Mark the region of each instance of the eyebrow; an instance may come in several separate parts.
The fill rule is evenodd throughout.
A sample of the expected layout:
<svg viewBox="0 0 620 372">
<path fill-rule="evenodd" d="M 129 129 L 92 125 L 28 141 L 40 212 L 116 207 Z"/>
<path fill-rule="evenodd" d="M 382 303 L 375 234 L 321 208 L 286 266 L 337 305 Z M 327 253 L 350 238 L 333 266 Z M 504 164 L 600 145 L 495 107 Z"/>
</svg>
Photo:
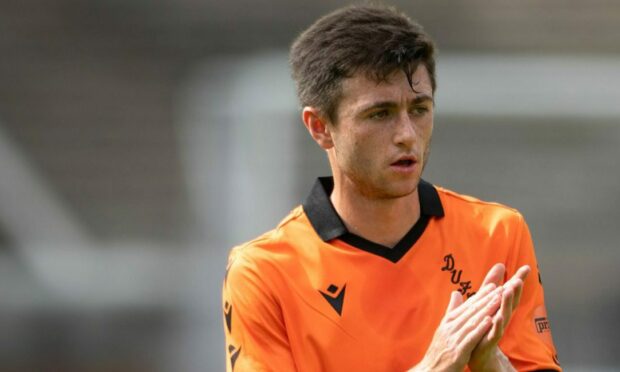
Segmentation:
<svg viewBox="0 0 620 372">
<path fill-rule="evenodd" d="M 377 102 L 374 102 L 363 107 L 358 112 L 363 113 L 369 110 L 379 108 L 388 108 L 397 106 L 397 103 L 394 101 L 381 101 Z M 434 103 L 433 97 L 429 95 L 425 94 L 420 94 L 413 99 L 408 102 L 409 105 L 413 104 L 417 104 L 425 102 L 430 101 Z"/>
</svg>

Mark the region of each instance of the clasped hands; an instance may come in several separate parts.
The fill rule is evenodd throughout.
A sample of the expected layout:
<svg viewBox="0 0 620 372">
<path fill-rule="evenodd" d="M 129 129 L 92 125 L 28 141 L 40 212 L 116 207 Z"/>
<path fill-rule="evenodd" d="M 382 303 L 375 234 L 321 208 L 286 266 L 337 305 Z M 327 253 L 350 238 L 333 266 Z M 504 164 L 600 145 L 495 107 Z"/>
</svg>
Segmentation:
<svg viewBox="0 0 620 372">
<path fill-rule="evenodd" d="M 498 263 L 489 270 L 478 292 L 465 301 L 459 291 L 453 291 L 446 312 L 437 329 L 422 361 L 410 371 L 462 371 L 467 365 L 473 371 L 515 371 L 506 357 L 497 346 L 500 340 L 513 312 L 519 304 L 524 281 L 531 270 L 527 265 L 520 267 L 514 275 L 502 285 L 505 272 L 505 265 Z"/>
</svg>

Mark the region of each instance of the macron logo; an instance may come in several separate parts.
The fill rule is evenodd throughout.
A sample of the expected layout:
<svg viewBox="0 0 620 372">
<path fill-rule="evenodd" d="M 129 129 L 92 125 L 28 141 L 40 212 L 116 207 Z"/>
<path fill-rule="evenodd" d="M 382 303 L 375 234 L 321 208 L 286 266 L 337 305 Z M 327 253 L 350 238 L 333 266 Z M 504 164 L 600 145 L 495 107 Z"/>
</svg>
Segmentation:
<svg viewBox="0 0 620 372">
<path fill-rule="evenodd" d="M 328 287 L 326 292 L 319 290 L 321 294 L 327 301 L 332 308 L 341 316 L 342 312 L 343 305 L 346 287 L 346 283 L 339 292 L 339 286 L 332 284 Z"/>
</svg>

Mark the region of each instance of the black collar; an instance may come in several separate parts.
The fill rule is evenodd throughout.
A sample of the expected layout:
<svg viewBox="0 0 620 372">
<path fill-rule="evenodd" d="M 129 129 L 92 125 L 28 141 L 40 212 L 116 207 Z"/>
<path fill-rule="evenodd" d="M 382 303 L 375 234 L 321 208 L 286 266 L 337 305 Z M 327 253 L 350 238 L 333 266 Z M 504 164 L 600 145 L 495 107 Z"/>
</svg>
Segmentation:
<svg viewBox="0 0 620 372">
<path fill-rule="evenodd" d="M 338 238 L 353 246 L 385 258 L 396 263 L 415 243 L 423 233 L 431 217 L 444 217 L 444 211 L 437 191 L 433 185 L 423 180 L 419 182 L 418 189 L 421 211 L 420 218 L 406 235 L 392 248 L 386 247 L 349 232 L 334 208 L 329 197 L 333 189 L 333 177 L 322 177 L 317 179 L 310 193 L 303 204 L 303 208 L 314 229 L 322 240 L 326 242 Z"/>
</svg>

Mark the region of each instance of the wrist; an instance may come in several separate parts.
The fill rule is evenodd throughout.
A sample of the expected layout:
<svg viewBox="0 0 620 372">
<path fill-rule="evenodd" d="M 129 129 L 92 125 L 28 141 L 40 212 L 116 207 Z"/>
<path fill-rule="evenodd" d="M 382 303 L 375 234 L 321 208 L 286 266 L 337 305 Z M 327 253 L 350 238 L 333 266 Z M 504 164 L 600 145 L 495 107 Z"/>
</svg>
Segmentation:
<svg viewBox="0 0 620 372">
<path fill-rule="evenodd" d="M 427 360 L 425 357 L 422 361 L 407 371 L 408 372 L 460 372 L 465 368 L 465 364 L 461 364 L 449 363 L 444 360 L 438 361 Z"/>
<path fill-rule="evenodd" d="M 469 367 L 472 372 L 482 371 L 489 372 L 509 372 L 516 371 L 512 365 L 509 360 L 501 350 L 498 346 L 489 351 L 488 356 L 481 360 L 475 363 L 470 363 Z"/>
<path fill-rule="evenodd" d="M 417 364 L 413 367 L 406 371 L 409 372 L 428 372 L 432 371 L 425 359 L 424 359 Z"/>
</svg>

